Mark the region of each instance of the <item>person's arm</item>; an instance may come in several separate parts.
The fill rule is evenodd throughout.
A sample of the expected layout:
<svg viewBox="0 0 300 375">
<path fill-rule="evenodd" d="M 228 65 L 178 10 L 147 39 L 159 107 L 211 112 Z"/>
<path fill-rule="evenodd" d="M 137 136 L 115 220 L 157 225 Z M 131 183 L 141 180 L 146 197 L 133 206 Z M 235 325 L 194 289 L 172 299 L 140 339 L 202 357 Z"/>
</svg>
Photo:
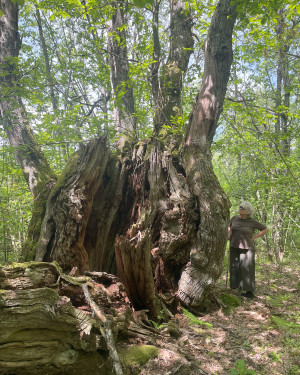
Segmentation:
<svg viewBox="0 0 300 375">
<path fill-rule="evenodd" d="M 252 240 L 256 240 L 254 239 L 264 236 L 269 230 L 269 228 L 266 228 L 261 231 L 257 233 L 252 236 Z"/>
</svg>

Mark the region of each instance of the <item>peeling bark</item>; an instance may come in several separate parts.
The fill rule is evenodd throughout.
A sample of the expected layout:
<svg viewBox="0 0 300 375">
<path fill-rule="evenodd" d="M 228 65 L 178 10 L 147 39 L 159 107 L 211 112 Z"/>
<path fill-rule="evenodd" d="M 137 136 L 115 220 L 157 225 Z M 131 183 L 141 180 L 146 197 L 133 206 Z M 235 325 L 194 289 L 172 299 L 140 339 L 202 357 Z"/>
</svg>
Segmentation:
<svg viewBox="0 0 300 375">
<path fill-rule="evenodd" d="M 122 161 L 115 157 L 110 157 L 108 161 L 101 185 L 95 195 L 92 213 L 91 213 L 87 227 L 84 245 L 89 255 L 89 265 L 90 269 L 98 271 L 103 271 L 116 274 L 115 250 L 114 249 L 116 236 L 125 233 L 129 225 L 129 219 L 130 209 L 125 203 L 132 200 L 128 183 L 128 174 L 130 171 L 130 167 L 126 161 Z"/>
</svg>

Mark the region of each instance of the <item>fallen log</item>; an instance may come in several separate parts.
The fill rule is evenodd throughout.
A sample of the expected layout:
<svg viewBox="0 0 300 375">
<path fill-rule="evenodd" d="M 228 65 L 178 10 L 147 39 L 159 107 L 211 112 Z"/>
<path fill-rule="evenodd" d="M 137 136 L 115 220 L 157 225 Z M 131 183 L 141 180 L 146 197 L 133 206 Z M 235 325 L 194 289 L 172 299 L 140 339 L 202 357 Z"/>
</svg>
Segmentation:
<svg viewBox="0 0 300 375">
<path fill-rule="evenodd" d="M 110 345 L 114 347 L 114 341 L 119 335 L 124 337 L 130 322 L 133 318 L 131 308 L 123 286 L 117 277 L 103 273 L 88 273 L 83 276 L 75 277 L 64 275 L 56 263 L 30 262 L 21 264 L 17 263 L 4 267 L 0 267 L 0 374 L 29 375 L 45 375 L 60 374 L 69 375 L 87 373 L 105 375 L 114 373 L 114 369 L 121 368 L 120 362 L 116 365 L 111 356 L 112 351 L 107 344 L 107 320 L 110 328 L 109 337 Z M 95 306 L 101 306 L 103 322 L 95 313 Z M 84 293 L 89 285 L 88 294 Z M 91 300 L 95 304 L 91 309 Z"/>
</svg>

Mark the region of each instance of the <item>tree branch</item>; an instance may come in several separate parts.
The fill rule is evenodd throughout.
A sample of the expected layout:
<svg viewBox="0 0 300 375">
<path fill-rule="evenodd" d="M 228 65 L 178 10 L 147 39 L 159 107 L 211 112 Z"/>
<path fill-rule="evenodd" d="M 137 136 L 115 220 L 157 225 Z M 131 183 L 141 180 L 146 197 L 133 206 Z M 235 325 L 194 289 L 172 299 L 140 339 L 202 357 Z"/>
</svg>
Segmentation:
<svg viewBox="0 0 300 375">
<path fill-rule="evenodd" d="M 111 327 L 111 322 L 107 318 L 104 313 L 100 308 L 93 300 L 88 290 L 88 285 L 83 283 L 82 288 L 86 300 L 90 307 L 93 312 L 101 322 L 103 326 L 102 334 L 104 338 L 106 343 L 112 360 L 116 375 L 123 375 L 123 372 L 120 359 L 117 351 L 115 345 Z"/>
</svg>

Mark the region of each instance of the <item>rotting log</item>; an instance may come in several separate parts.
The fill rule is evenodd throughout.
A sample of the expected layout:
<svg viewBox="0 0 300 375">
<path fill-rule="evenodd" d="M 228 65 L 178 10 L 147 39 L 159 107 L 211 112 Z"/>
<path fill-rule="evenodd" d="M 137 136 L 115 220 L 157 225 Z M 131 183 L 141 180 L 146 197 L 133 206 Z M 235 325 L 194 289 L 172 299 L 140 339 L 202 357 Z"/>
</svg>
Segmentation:
<svg viewBox="0 0 300 375">
<path fill-rule="evenodd" d="M 128 325 L 132 319 L 131 309 L 122 284 L 115 276 L 104 273 L 90 273 L 84 276 L 74 277 L 63 274 L 56 263 L 38 263 L 33 262 L 16 264 L 0 268 L 0 373 L 19 375 L 62 374 L 67 375 L 87 373 L 105 375 L 113 373 L 113 363 L 106 341 L 103 336 L 103 324 L 93 315 L 94 311 L 86 301 L 82 286 L 88 287 L 90 297 L 101 309 L 111 328 L 110 335 L 110 343 L 114 342 L 118 335 L 126 335 Z"/>
</svg>

